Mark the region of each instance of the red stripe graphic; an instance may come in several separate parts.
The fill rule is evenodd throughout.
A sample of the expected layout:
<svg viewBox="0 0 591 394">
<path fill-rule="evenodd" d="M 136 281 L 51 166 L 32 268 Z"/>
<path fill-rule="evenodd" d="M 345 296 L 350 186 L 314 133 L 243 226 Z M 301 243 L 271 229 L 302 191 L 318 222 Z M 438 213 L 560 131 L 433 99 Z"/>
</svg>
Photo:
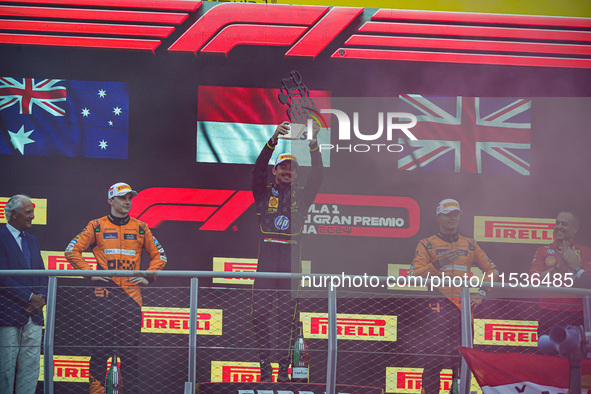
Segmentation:
<svg viewBox="0 0 591 394">
<path fill-rule="evenodd" d="M 500 24 L 515 25 L 542 26 L 557 27 L 580 28 L 591 28 L 591 19 L 585 18 L 545 16 L 536 16 L 497 14 L 471 13 L 455 12 L 431 11 L 399 10 L 385 9 L 380 9 L 372 16 L 371 20 L 409 20 L 434 22 L 454 22 Z"/>
<path fill-rule="evenodd" d="M 404 51 L 394 50 L 382 50 L 347 48 L 339 48 L 333 53 L 332 58 L 351 59 L 386 60 L 453 63 L 474 64 L 505 65 L 530 66 L 537 67 L 576 68 L 591 68 L 591 59 L 567 58 L 547 58 L 539 56 L 520 56 L 500 55 L 457 53 L 423 52 Z"/>
<path fill-rule="evenodd" d="M 591 46 L 579 45 L 516 42 L 496 41 L 472 40 L 450 39 L 389 36 L 363 35 L 353 35 L 344 43 L 347 45 L 383 46 L 388 47 L 422 48 L 437 49 L 471 50 L 482 51 L 498 51 L 528 53 L 546 53 L 591 56 Z"/>
<path fill-rule="evenodd" d="M 181 11 L 194 11 L 201 6 L 202 1 L 188 0 L 24 0 L 1 0 L 5 3 L 24 3 L 50 5 L 69 5 L 73 6 L 98 7 L 131 8 L 142 9 L 161 9 Z"/>
<path fill-rule="evenodd" d="M 19 30 L 60 33 L 72 33 L 126 35 L 157 37 L 163 38 L 168 36 L 174 31 L 174 27 L 158 26 L 148 26 L 126 25 L 107 24 L 64 22 L 38 21 L 12 20 L 4 20 L 0 25 L 0 29 L 5 30 Z"/>
<path fill-rule="evenodd" d="M 252 88 L 209 86 L 200 86 L 198 102 L 198 121 L 238 123 L 269 125 L 276 125 L 284 121 L 289 120 L 286 113 L 287 107 L 279 102 L 277 97 L 280 91 L 279 89 Z M 330 92 L 322 91 L 309 91 L 318 108 L 322 108 L 326 100 L 320 99 L 323 97 L 328 98 Z M 228 103 L 232 103 L 231 107 Z"/>
<path fill-rule="evenodd" d="M 0 34 L 0 43 L 37 45 L 60 46 L 95 48 L 132 49 L 133 50 L 147 50 L 154 51 L 160 44 L 160 40 L 145 40 L 115 39 L 84 37 L 60 36 L 39 36 L 20 34 Z"/>
<path fill-rule="evenodd" d="M 519 39 L 530 39 L 555 41 L 562 40 L 591 42 L 591 32 L 538 29 L 490 27 L 482 26 L 465 26 L 445 25 L 437 24 L 429 25 L 410 23 L 370 22 L 366 22 L 359 30 L 359 32 L 378 33 L 405 34 L 423 34 L 471 37 L 508 38 Z"/>
<path fill-rule="evenodd" d="M 101 10 L 64 8 L 36 7 L 10 6 L 0 6 L 0 16 L 32 17 L 43 18 L 76 19 L 100 21 L 115 21 L 134 22 L 179 24 L 185 21 L 189 14 L 158 12 L 130 11 Z"/>
</svg>

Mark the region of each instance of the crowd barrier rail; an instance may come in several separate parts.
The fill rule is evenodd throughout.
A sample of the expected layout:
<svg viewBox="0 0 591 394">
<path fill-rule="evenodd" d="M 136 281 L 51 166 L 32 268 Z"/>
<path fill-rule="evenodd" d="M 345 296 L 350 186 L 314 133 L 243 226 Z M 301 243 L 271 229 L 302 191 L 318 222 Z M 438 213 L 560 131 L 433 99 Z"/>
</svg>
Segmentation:
<svg viewBox="0 0 591 394">
<path fill-rule="evenodd" d="M 414 292 L 399 293 L 393 292 L 386 297 L 367 289 L 362 292 L 352 293 L 347 290 L 330 287 L 315 291 L 313 298 L 321 296 L 324 300 L 315 304 L 315 313 L 324 308 L 326 315 L 310 317 L 310 313 L 300 311 L 300 321 L 322 321 L 323 345 L 318 347 L 326 359 L 326 374 L 321 376 L 326 385 L 326 393 L 336 393 L 336 384 L 351 384 L 356 382 L 341 382 L 354 363 L 359 364 L 364 357 L 376 357 L 381 354 L 388 358 L 389 351 L 400 359 L 435 355 L 422 355 L 420 349 L 405 344 L 406 349 L 402 351 L 395 347 L 378 347 L 361 337 L 351 341 L 342 342 L 342 349 L 338 348 L 338 338 L 348 335 L 355 335 L 355 328 L 343 327 L 343 321 L 337 322 L 337 314 L 341 312 L 350 319 L 359 316 L 349 313 L 356 310 L 370 310 L 370 316 L 386 318 L 380 327 L 366 331 L 360 326 L 358 333 L 362 336 L 379 336 L 388 339 L 388 316 L 371 312 L 378 303 L 378 311 L 389 310 L 395 307 L 392 300 L 403 298 L 410 303 L 433 296 Z M 536 302 L 525 298 L 543 291 L 561 296 L 573 296 L 584 297 L 584 326 L 586 332 L 591 332 L 590 296 L 591 290 L 540 286 L 519 286 L 510 290 L 521 294 L 522 299 L 509 298 L 505 300 L 500 297 L 490 311 L 484 310 L 483 315 L 490 314 L 494 319 L 476 318 L 470 314 L 470 288 L 462 287 L 460 295 L 462 307 L 461 315 L 461 346 L 472 348 L 488 341 L 492 343 L 492 348 L 502 352 L 507 345 L 512 349 L 531 351 L 537 339 L 534 326 L 528 325 L 529 320 L 518 320 L 518 338 L 512 333 L 503 333 L 498 322 L 505 322 L 502 312 L 504 303 L 511 306 L 505 309 L 535 309 Z M 198 306 L 201 300 L 199 295 L 220 290 L 199 285 L 199 279 L 214 278 L 258 278 L 300 281 L 302 277 L 318 276 L 325 277 L 330 274 L 301 274 L 257 272 L 182 271 L 100 271 L 100 277 L 176 277 L 191 280 L 188 291 L 189 301 L 188 336 L 186 343 L 187 376 L 184 385 L 184 394 L 194 394 L 198 379 L 197 375 L 198 359 L 204 354 L 198 354 Z M 45 314 L 45 327 L 42 347 L 43 377 L 43 393 L 54 394 L 54 367 L 56 328 L 56 313 L 58 298 L 58 279 L 65 277 L 86 277 L 97 276 L 97 270 L 0 270 L 0 276 L 48 276 L 48 293 Z M 370 386 L 385 386 L 387 392 L 413 393 L 420 389 L 416 369 L 407 368 L 404 376 L 415 376 L 408 386 L 392 382 L 387 371 L 385 384 L 377 383 Z M 459 393 L 466 394 L 474 389 L 470 369 L 462 358 L 459 377 L 460 381 Z M 405 304 L 400 308 L 408 314 L 396 313 L 400 320 L 414 321 L 412 308 Z M 451 376 L 441 377 L 447 382 L 441 389 L 447 391 L 451 384 Z M 368 375 L 368 381 L 383 382 L 381 377 Z M 481 286 L 501 288 L 499 283 L 485 283 Z M 378 277 L 382 285 L 393 277 Z M 245 306 L 250 302 L 246 296 L 239 296 Z M 338 368 L 344 368 L 345 372 L 337 374 Z M 229 295 L 232 289 L 221 290 Z M 397 326 L 393 336 L 399 335 Z M 232 348 L 218 344 L 218 348 Z M 208 347 L 204 346 L 201 351 L 205 352 Z M 161 288 L 164 293 L 168 288 Z M 442 347 L 445 341 L 442 337 Z"/>
</svg>

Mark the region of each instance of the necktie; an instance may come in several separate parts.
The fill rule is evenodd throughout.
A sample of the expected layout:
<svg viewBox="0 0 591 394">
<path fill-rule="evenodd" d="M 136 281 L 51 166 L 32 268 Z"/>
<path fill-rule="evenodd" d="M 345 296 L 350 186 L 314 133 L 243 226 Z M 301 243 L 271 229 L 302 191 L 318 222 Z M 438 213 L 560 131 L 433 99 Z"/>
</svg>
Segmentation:
<svg viewBox="0 0 591 394">
<path fill-rule="evenodd" d="M 31 268 L 31 256 L 27 239 L 24 232 L 21 232 L 20 236 L 21 238 L 21 245 L 25 260 L 29 268 Z"/>
</svg>

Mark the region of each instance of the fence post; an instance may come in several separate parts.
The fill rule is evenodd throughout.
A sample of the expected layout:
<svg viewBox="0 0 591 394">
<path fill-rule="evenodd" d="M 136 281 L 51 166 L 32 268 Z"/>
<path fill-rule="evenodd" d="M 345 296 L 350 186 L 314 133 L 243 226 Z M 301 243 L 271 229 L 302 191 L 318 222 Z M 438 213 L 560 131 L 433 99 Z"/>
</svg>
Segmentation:
<svg viewBox="0 0 591 394">
<path fill-rule="evenodd" d="M 54 394 L 53 379 L 53 365 L 54 349 L 55 327 L 56 293 L 57 295 L 57 278 L 54 276 L 50 276 L 48 280 L 48 286 L 46 312 L 46 316 L 44 336 L 43 352 L 44 362 L 44 393 L 49 394 Z"/>
<path fill-rule="evenodd" d="M 464 286 L 461 290 L 461 320 L 462 342 L 462 346 L 464 347 L 473 348 L 473 336 L 470 301 L 470 288 Z M 462 357 L 460 377 L 460 383 L 459 394 L 467 394 L 470 392 L 471 380 L 471 372 L 464 358 Z"/>
<path fill-rule="evenodd" d="M 337 355 L 337 336 L 336 313 L 337 308 L 336 299 L 336 290 L 330 285 L 328 295 L 328 351 L 327 370 L 326 393 L 329 394 L 336 394 L 336 377 Z"/>
<path fill-rule="evenodd" d="M 191 278 L 190 291 L 190 305 L 189 328 L 188 378 L 188 382 L 185 385 L 185 394 L 194 394 L 196 386 L 196 358 L 197 336 L 197 317 L 198 295 L 198 278 L 194 277 Z"/>
<path fill-rule="evenodd" d="M 584 329 L 585 333 L 590 332 L 591 332 L 591 297 L 586 295 L 583 299 L 583 307 L 584 325 Z M 591 351 L 587 351 L 587 358 L 591 357 Z"/>
</svg>

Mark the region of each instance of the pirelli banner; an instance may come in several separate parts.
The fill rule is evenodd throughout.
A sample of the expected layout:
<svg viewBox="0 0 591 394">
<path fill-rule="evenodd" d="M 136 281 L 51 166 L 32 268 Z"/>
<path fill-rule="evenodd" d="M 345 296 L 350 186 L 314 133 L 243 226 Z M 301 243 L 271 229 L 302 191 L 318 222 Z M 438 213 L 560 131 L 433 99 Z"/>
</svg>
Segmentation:
<svg viewBox="0 0 591 394">
<path fill-rule="evenodd" d="M 397 340 L 397 316 L 350 314 L 337 314 L 337 339 L 342 340 L 377 341 L 394 342 Z M 305 337 L 313 339 L 328 339 L 328 315 L 325 313 L 312 313 L 300 312 L 300 319 L 303 325 Z"/>
<path fill-rule="evenodd" d="M 189 334 L 189 308 L 184 308 L 142 307 L 142 332 L 160 334 Z M 198 309 L 197 314 L 197 331 L 198 335 L 213 335 L 218 336 L 222 335 L 223 319 L 223 311 L 219 309 Z"/>
<path fill-rule="evenodd" d="M 35 216 L 34 223 L 40 225 L 47 225 L 47 206 L 48 204 L 47 199 L 39 198 L 34 198 L 30 201 L 32 201 L 35 211 L 34 210 Z M 0 196 L 0 224 L 8 222 L 5 216 L 5 207 L 10 197 Z"/>
<path fill-rule="evenodd" d="M 477 241 L 490 242 L 532 244 L 548 244 L 554 241 L 553 231 L 555 219 L 507 217 L 474 216 L 474 237 Z"/>
<path fill-rule="evenodd" d="M 484 319 L 474 319 L 474 345 L 518 346 L 523 347 L 537 347 L 538 337 L 537 333 L 538 325 L 538 321 L 506 320 Z"/>
<path fill-rule="evenodd" d="M 422 378 L 423 368 L 396 367 L 386 367 L 386 382 L 385 393 L 414 393 L 418 394 L 422 392 Z M 440 394 L 445 394 L 451 392 L 452 383 L 452 370 L 448 369 L 443 369 L 440 373 Z M 482 393 L 482 391 L 475 380 L 473 376 L 472 377 L 470 391 L 472 393 Z"/>
</svg>

